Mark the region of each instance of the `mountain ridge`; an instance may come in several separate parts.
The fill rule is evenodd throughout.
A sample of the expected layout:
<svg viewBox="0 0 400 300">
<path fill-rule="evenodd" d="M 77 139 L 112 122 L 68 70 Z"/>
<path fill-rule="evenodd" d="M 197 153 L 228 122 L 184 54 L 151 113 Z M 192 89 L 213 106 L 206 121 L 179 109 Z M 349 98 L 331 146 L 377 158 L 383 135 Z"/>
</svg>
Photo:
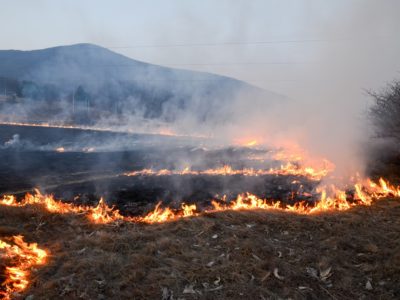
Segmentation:
<svg viewBox="0 0 400 300">
<path fill-rule="evenodd" d="M 97 45 L 83 43 L 77 44 L 25 51 L 19 50 L 0 50 L 0 77 L 17 81 L 15 94 L 24 99 L 21 106 L 26 110 L 22 114 L 31 116 L 30 111 L 26 112 L 28 105 L 38 112 L 39 101 L 47 101 L 43 109 L 48 110 L 47 104 L 51 106 L 53 116 L 71 118 L 72 113 L 75 121 L 116 117 L 120 119 L 131 119 L 132 116 L 147 119 L 159 119 L 170 123 L 188 112 L 197 122 L 204 122 L 212 119 L 217 121 L 231 118 L 232 108 L 239 98 L 253 106 L 259 106 L 261 102 L 274 103 L 284 100 L 283 96 L 259 88 L 237 79 L 210 73 L 165 67 L 136 60 Z M 0 79 L 0 89 L 7 89 L 7 80 Z"/>
</svg>

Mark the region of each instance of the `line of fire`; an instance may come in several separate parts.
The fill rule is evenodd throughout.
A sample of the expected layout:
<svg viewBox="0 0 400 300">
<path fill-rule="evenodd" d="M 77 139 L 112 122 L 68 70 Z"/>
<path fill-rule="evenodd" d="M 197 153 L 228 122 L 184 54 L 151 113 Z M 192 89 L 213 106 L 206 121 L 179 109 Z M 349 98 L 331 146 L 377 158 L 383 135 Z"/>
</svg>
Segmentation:
<svg viewBox="0 0 400 300">
<path fill-rule="evenodd" d="M 0 300 L 77 299 L 156 299 L 169 300 L 226 299 L 400 299 L 400 140 L 399 22 L 400 1 L 335 1 L 329 2 L 289 1 L 189 1 L 115 2 L 97 1 L 42 1 L 38 3 L 24 0 L 3 3 L 0 12 L 1 37 L 0 44 Z"/>
</svg>

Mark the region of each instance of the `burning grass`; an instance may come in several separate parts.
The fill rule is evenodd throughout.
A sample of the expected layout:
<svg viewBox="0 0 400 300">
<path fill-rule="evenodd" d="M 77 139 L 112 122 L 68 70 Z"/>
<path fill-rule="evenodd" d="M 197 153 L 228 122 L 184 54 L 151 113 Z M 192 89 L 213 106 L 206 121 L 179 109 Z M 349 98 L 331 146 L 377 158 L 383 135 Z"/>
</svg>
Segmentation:
<svg viewBox="0 0 400 300">
<path fill-rule="evenodd" d="M 298 165 L 289 162 L 284 165 L 282 165 L 278 168 L 271 168 L 266 170 L 262 169 L 245 168 L 240 170 L 234 169 L 230 166 L 226 165 L 220 168 L 203 170 L 202 171 L 192 170 L 189 168 L 182 170 L 174 170 L 162 169 L 157 171 L 152 169 L 146 169 L 124 173 L 125 176 L 160 176 L 183 175 L 197 176 L 201 175 L 214 176 L 234 176 L 238 175 L 243 176 L 254 176 L 277 175 L 281 175 L 285 176 L 289 175 L 296 176 L 303 176 L 311 180 L 318 181 L 327 176 L 332 170 L 332 168 L 315 169 L 311 167 L 307 167 L 303 168 Z"/>
<path fill-rule="evenodd" d="M 397 295 L 395 277 L 372 273 L 381 268 L 374 259 L 364 261 L 365 252 L 354 252 L 353 238 L 347 233 L 369 236 L 362 242 L 374 253 L 379 252 L 381 243 L 389 246 L 386 229 L 381 225 L 387 223 L 385 214 L 399 214 L 400 202 L 384 200 L 384 207 L 376 199 L 391 196 L 400 196 L 400 190 L 381 179 L 377 184 L 369 180 L 355 184 L 351 194 L 333 187 L 321 189 L 319 200 L 312 205 L 302 202 L 291 205 L 260 199 L 253 195 L 240 195 L 232 202 L 214 201 L 211 208 L 200 213 L 195 205 L 182 204 L 181 209 L 161 208 L 160 204 L 145 216 L 125 216 L 101 200 L 97 206 L 81 206 L 56 200 L 37 191 L 35 195 L 26 195 L 20 202 L 14 196 L 5 196 L 0 202 L 2 218 L 0 235 L 14 240 L 15 247 L 6 242 L 0 244 L 12 261 L 12 266 L 4 266 L 2 285 L 4 298 L 18 298 L 30 283 L 31 271 L 33 284 L 26 292 L 41 298 L 157 298 L 172 299 L 172 295 L 189 298 L 239 298 L 245 294 L 260 298 L 281 296 L 299 298 L 346 297 L 345 289 L 351 288 L 356 296 L 385 290 L 387 297 Z M 49 264 L 40 271 L 35 271 L 32 266 L 43 264 L 47 252 L 36 245 L 23 242 L 21 234 L 44 245 L 52 254 Z M 364 276 L 365 286 L 355 286 L 354 282 L 360 285 L 362 280 L 361 276 L 343 274 L 353 261 L 361 261 L 353 267 L 360 268 L 367 264 Z M 370 233 L 363 232 L 361 215 L 368 219 L 365 227 L 369 230 L 374 226 L 386 236 L 385 241 L 380 234 L 370 240 Z M 349 238 L 351 242 L 343 243 L 348 258 L 337 259 L 338 244 L 336 240 L 343 237 Z M 314 250 L 333 238 L 331 254 Z M 315 228 L 321 219 L 332 225 L 336 231 Z M 400 229 L 400 222 L 389 217 L 394 229 Z M 394 244 L 400 242 L 390 229 Z M 391 254 L 396 264 L 399 259 L 396 255 Z M 389 273 L 400 271 L 393 267 Z M 316 257 L 311 262 L 310 252 Z M 355 219 L 357 224 L 356 228 L 352 228 Z M 339 222 L 339 226 L 333 226 L 333 222 Z M 383 218 L 381 223 L 373 221 Z M 341 273 L 339 277 L 334 276 L 336 272 Z"/>
<path fill-rule="evenodd" d="M 25 243 L 22 236 L 18 235 L 19 236 L 13 236 L 11 242 L 0 240 L 0 256 L 4 262 L 8 266 L 4 267 L 4 279 L 1 286 L 0 292 L 0 296 L 3 299 L 10 299 L 10 296 L 21 291 L 25 290 L 29 283 L 28 276 L 29 278 L 29 272 L 32 267 L 36 265 L 43 265 L 46 261 L 47 254 L 45 250 L 38 248 L 36 243 L 29 244 Z"/>
<path fill-rule="evenodd" d="M 21 207 L 32 205 L 42 205 L 48 212 L 63 214 L 68 213 L 83 214 L 87 215 L 88 219 L 95 223 L 127 222 L 140 223 L 159 223 L 176 220 L 182 218 L 215 212 L 215 211 L 260 209 L 265 210 L 275 210 L 287 212 L 293 212 L 301 214 L 310 214 L 328 211 L 344 211 L 356 206 L 364 205 L 368 206 L 372 204 L 374 200 L 389 196 L 400 196 L 400 187 L 396 187 L 390 184 L 381 178 L 377 184 L 369 179 L 357 181 L 354 185 L 354 191 L 350 192 L 340 189 L 333 185 L 318 188 L 319 194 L 319 199 L 315 199 L 314 202 L 297 201 L 292 205 L 278 201 L 263 199 L 249 193 L 238 195 L 234 201 L 227 202 L 225 198 L 211 201 L 212 207 L 199 212 L 195 204 L 189 205 L 182 203 L 180 209 L 161 208 L 159 203 L 154 210 L 143 216 L 123 216 L 115 207 L 110 207 L 101 199 L 97 206 L 91 206 L 79 205 L 72 203 L 65 203 L 54 199 L 53 195 L 43 195 L 37 189 L 34 194 L 26 194 L 24 198 L 19 201 L 13 195 L 7 195 L 0 199 L 0 205 L 8 206 Z M 302 195 L 293 194 L 293 201 L 297 197 Z"/>
<path fill-rule="evenodd" d="M 399 253 L 400 203 L 394 199 L 384 199 L 369 206 L 358 206 L 344 212 L 328 212 L 311 215 L 294 214 L 275 210 L 228 211 L 208 213 L 200 217 L 180 219 L 174 222 L 152 224 L 124 222 L 96 224 L 80 214 L 55 214 L 36 204 L 25 207 L 0 206 L 0 238 L 21 234 L 27 240 L 36 242 L 51 253 L 46 265 L 30 271 L 31 284 L 22 296 L 12 295 L 16 298 L 32 295 L 37 299 L 151 299 L 195 299 L 241 299 L 246 296 L 252 299 L 276 298 L 311 299 L 335 298 L 340 299 L 369 298 L 394 299 L 399 297 L 400 259 Z"/>
</svg>

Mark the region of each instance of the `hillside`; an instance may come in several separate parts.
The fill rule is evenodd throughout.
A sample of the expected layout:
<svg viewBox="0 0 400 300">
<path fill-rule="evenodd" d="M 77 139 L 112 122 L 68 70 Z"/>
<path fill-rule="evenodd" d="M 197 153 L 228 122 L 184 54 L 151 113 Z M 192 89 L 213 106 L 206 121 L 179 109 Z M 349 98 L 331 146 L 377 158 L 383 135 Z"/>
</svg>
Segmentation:
<svg viewBox="0 0 400 300">
<path fill-rule="evenodd" d="M 35 118 L 58 115 L 57 119 L 70 117 L 71 112 L 81 118 L 91 118 L 97 120 L 104 117 L 116 116 L 128 119 L 133 116 L 147 119 L 158 118 L 163 121 L 173 121 L 185 113 L 192 114 L 194 119 L 201 121 L 216 120 L 223 114 L 228 115 L 232 112 L 228 108 L 239 103 L 245 103 L 251 106 L 272 104 L 286 99 L 276 94 L 260 89 L 238 80 L 212 74 L 163 67 L 134 60 L 101 47 L 89 44 L 78 44 L 31 51 L 0 50 L 0 87 L 2 91 L 6 89 L 20 98 L 37 101 L 22 101 L 22 115 L 28 115 L 37 108 L 39 101 L 46 101 L 46 105 L 41 109 L 49 110 L 49 105 L 54 109 Z"/>
</svg>

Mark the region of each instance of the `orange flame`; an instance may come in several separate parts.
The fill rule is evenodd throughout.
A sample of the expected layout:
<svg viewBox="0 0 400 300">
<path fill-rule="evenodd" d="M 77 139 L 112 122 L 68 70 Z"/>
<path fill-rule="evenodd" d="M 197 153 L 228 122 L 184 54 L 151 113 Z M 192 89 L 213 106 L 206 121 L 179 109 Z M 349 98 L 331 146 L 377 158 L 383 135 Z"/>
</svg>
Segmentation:
<svg viewBox="0 0 400 300">
<path fill-rule="evenodd" d="M 86 210 L 90 213 L 88 214 L 90 221 L 91 219 L 94 223 L 101 224 L 105 224 L 113 222 L 119 220 L 123 220 L 124 218 L 119 212 L 118 210 L 114 209 L 114 207 L 110 207 L 106 204 L 102 198 L 101 198 L 97 206 L 91 209 L 92 208 L 84 208 L 84 210 Z"/>
<path fill-rule="evenodd" d="M 333 211 L 344 211 L 357 206 L 370 206 L 375 199 L 391 196 L 400 197 L 400 187 L 395 187 L 382 178 L 376 183 L 369 179 L 360 181 L 354 184 L 354 192 L 348 196 L 345 190 L 340 189 L 332 185 L 319 188 L 320 198 L 315 203 L 299 202 L 292 205 L 260 198 L 249 193 L 238 195 L 234 201 L 228 202 L 224 199 L 212 201 L 212 208 L 202 212 L 203 214 L 231 210 L 269 210 L 295 213 L 300 214 L 312 214 Z M 84 206 L 79 206 L 55 200 L 52 195 L 42 195 L 37 189 L 35 195 L 27 194 L 20 202 L 13 196 L 4 196 L 0 201 L 0 205 L 20 207 L 28 205 L 40 205 L 51 213 L 84 213 L 90 221 L 97 224 L 106 224 L 114 222 L 130 222 L 154 224 L 177 220 L 183 218 L 201 215 L 195 204 L 190 205 L 182 204 L 180 209 L 176 210 L 168 207 L 161 209 L 161 202 L 156 205 L 155 209 L 144 216 L 132 217 L 123 216 L 116 208 L 108 206 L 102 198 L 96 207 Z M 3 298 L 9 299 L 13 293 L 23 291 L 29 284 L 29 271 L 33 265 L 40 265 L 45 263 L 47 255 L 46 251 L 38 248 L 36 243 L 26 245 L 21 236 L 14 236 L 14 246 L 0 240 L 0 256 L 2 251 L 12 260 L 13 264 L 6 268 L 6 279 L 3 284 L 5 291 L 0 293 Z"/>
<path fill-rule="evenodd" d="M 0 296 L 6 299 L 11 299 L 12 294 L 23 291 L 29 284 L 29 270 L 35 265 L 43 265 L 46 261 L 47 253 L 45 250 L 38 248 L 37 243 L 28 244 L 24 242 L 22 236 L 13 236 L 13 240 L 14 246 L 8 243 L 0 240 L 0 258 L 2 256 L 11 262 L 12 266 L 5 267 L 6 278 L 2 285 L 6 291 L 0 291 Z"/>
<path fill-rule="evenodd" d="M 321 187 L 316 191 L 320 193 L 320 198 L 313 203 L 305 202 L 299 202 L 293 205 L 284 204 L 278 201 L 263 199 L 249 193 L 239 195 L 236 200 L 229 202 L 212 200 L 212 209 L 203 211 L 203 213 L 226 210 L 247 210 L 251 209 L 276 210 L 305 214 L 309 214 L 327 211 L 343 211 L 359 205 L 370 206 L 375 199 L 391 196 L 400 197 L 400 187 L 396 187 L 390 184 L 381 178 L 377 184 L 369 179 L 354 184 L 354 190 L 353 195 L 348 196 L 345 190 L 338 188 L 333 185 L 325 187 Z M 35 195 L 28 194 L 19 203 L 14 196 L 4 196 L 0 201 L 0 205 L 19 207 L 29 205 L 40 205 L 50 212 L 57 213 L 84 213 L 92 223 L 105 224 L 118 221 L 149 223 L 159 223 L 176 220 L 180 218 L 200 215 L 195 204 L 190 205 L 182 204 L 181 208 L 177 210 L 170 208 L 161 208 L 161 203 L 158 203 L 153 211 L 142 217 L 129 217 L 121 215 L 118 209 L 109 206 L 101 199 L 96 207 L 84 206 L 79 206 L 55 200 L 53 196 L 49 195 L 42 195 L 37 189 Z"/>
<path fill-rule="evenodd" d="M 170 208 L 160 209 L 161 203 L 158 204 L 154 210 L 144 217 L 127 217 L 120 214 L 119 210 L 109 206 L 101 198 L 97 206 L 93 207 L 90 206 L 76 205 L 55 200 L 53 195 L 43 195 L 36 189 L 33 195 L 28 193 L 20 202 L 15 197 L 10 195 L 5 195 L 0 201 L 0 205 L 8 206 L 21 207 L 29 205 L 39 205 L 51 213 L 56 213 L 65 214 L 70 213 L 81 214 L 85 214 L 91 222 L 98 224 L 107 224 L 112 222 L 121 221 L 134 222 L 151 223 L 164 222 L 174 220 L 183 217 L 195 216 L 196 206 L 183 204 L 182 205 L 180 210 L 174 210 Z"/>
<path fill-rule="evenodd" d="M 311 180 L 319 181 L 333 170 L 334 166 L 327 163 L 322 169 L 315 169 L 311 167 L 303 167 L 289 162 L 284 165 L 281 165 L 279 168 L 261 169 L 246 168 L 237 170 L 228 165 L 224 165 L 222 168 L 210 169 L 199 171 L 191 170 L 187 168 L 181 171 L 164 169 L 157 171 L 150 169 L 146 169 L 124 173 L 125 176 L 160 176 L 183 175 L 190 175 L 195 176 L 199 175 L 220 176 L 231 176 L 235 175 L 250 176 L 281 175 L 305 176 Z"/>
<path fill-rule="evenodd" d="M 198 214 L 195 212 L 197 208 L 195 204 L 189 205 L 183 204 L 182 203 L 181 210 L 177 211 L 175 211 L 167 207 L 168 208 L 162 209 L 160 208 L 161 202 L 159 202 L 156 206 L 154 210 L 142 218 L 138 218 L 137 221 L 139 221 L 147 223 L 161 223 L 163 222 L 175 220 L 184 217 L 194 216 Z"/>
<path fill-rule="evenodd" d="M 257 140 L 253 140 L 251 141 L 250 141 L 246 143 L 245 142 L 245 146 L 249 147 L 256 146 L 258 144 Z"/>
<path fill-rule="evenodd" d="M 354 186 L 354 195 L 351 201 L 347 199 L 346 191 L 337 188 L 333 185 L 327 188 L 325 187 L 319 189 L 321 198 L 312 205 L 306 202 L 299 202 L 293 205 L 285 205 L 278 201 L 269 201 L 265 199 L 261 199 L 254 195 L 248 193 L 239 195 L 236 200 L 235 200 L 230 203 L 220 203 L 214 200 L 212 203 L 216 211 L 229 210 L 248 210 L 252 209 L 273 210 L 278 210 L 303 214 L 310 214 L 328 211 L 343 211 L 359 205 L 370 206 L 375 198 L 376 199 L 391 196 L 400 197 L 400 187 L 394 187 L 381 178 L 377 184 L 368 179 L 367 184 L 357 183 Z"/>
<path fill-rule="evenodd" d="M 240 146 L 249 147 L 253 147 L 259 145 L 262 140 L 260 137 L 250 136 L 243 138 L 238 138 L 233 140 L 233 144 Z"/>
</svg>

